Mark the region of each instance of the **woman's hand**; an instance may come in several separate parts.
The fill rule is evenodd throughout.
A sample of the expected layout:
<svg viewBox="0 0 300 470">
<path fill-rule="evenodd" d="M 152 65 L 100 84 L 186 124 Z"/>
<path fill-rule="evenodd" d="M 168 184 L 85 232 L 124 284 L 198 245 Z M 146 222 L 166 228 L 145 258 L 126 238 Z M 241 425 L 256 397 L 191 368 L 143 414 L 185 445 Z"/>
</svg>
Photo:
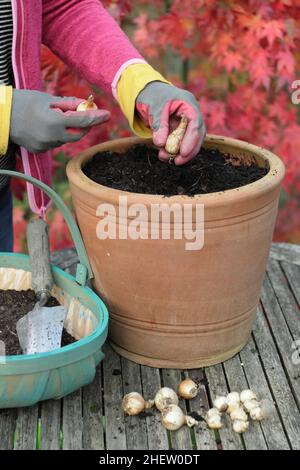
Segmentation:
<svg viewBox="0 0 300 470">
<path fill-rule="evenodd" d="M 188 119 L 188 125 L 183 139 L 181 143 L 179 154 L 175 157 L 175 164 L 181 165 L 187 162 L 197 155 L 200 149 L 206 133 L 206 129 L 199 106 L 193 94 L 187 91 L 165 83 L 159 82 L 150 82 L 139 94 L 136 101 L 136 108 L 145 125 L 149 126 L 153 131 L 153 141 L 156 146 L 160 148 L 159 157 L 160 161 L 169 161 L 170 156 L 164 149 L 168 135 L 176 128 L 183 113 Z"/>
<path fill-rule="evenodd" d="M 39 153 L 62 145 L 68 142 L 75 142 L 81 139 L 88 131 L 91 127 L 108 121 L 110 117 L 110 113 L 105 110 L 89 110 L 82 112 L 77 112 L 76 107 L 84 100 L 70 97 L 63 98 L 36 91 L 24 90 L 15 90 L 13 92 L 10 129 L 10 138 L 12 142 L 25 148 L 30 152 Z"/>
</svg>

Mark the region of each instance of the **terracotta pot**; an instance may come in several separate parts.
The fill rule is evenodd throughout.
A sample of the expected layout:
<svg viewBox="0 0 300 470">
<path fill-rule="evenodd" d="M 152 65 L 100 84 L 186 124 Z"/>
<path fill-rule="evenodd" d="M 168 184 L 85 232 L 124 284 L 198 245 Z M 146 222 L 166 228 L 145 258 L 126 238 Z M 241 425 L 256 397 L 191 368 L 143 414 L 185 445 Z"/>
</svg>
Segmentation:
<svg viewBox="0 0 300 470">
<path fill-rule="evenodd" d="M 205 147 L 214 147 L 242 158 L 253 156 L 259 165 L 270 169 L 268 174 L 258 181 L 237 189 L 193 197 L 177 196 L 167 198 L 159 195 L 148 195 L 119 191 L 95 183 L 84 175 L 82 168 L 96 153 L 107 150 L 122 151 L 143 140 L 135 138 L 122 139 L 97 145 L 80 154 L 69 162 L 67 169 L 74 204 L 78 221 L 95 276 L 94 287 L 109 306 L 110 316 L 109 336 L 113 347 L 123 356 L 139 363 L 157 367 L 180 368 L 192 368 L 210 365 L 226 360 L 241 350 L 248 340 L 255 317 L 275 222 L 281 183 L 284 176 L 284 165 L 278 157 L 268 151 L 241 141 L 215 136 L 207 136 Z M 152 203 L 182 204 L 191 203 L 194 211 L 197 204 L 204 204 L 205 216 L 204 247 L 196 251 L 185 250 L 186 239 L 155 240 L 147 239 L 129 240 L 111 239 L 101 240 L 97 238 L 96 229 L 99 218 L 96 214 L 97 207 L 103 203 L 113 204 L 117 209 L 120 195 L 127 196 L 128 207 L 134 203 L 144 203 L 148 209 Z M 121 219 L 117 223 L 124 224 L 127 220 Z"/>
</svg>

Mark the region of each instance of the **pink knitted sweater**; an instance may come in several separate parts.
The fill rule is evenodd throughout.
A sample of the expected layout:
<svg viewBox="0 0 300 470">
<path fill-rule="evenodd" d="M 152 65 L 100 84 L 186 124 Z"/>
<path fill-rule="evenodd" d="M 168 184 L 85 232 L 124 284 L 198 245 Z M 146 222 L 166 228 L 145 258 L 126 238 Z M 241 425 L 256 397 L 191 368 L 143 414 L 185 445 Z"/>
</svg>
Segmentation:
<svg viewBox="0 0 300 470">
<path fill-rule="evenodd" d="M 143 58 L 133 46 L 117 24 L 104 8 L 99 0 L 12 0 L 14 29 L 13 48 L 13 68 L 16 88 L 25 89 L 42 89 L 40 66 L 40 47 L 42 42 L 91 83 L 110 93 L 112 84 L 122 66 L 128 61 L 138 61 Z M 49 153 L 43 154 L 30 154 L 25 149 L 21 149 L 21 153 L 25 172 L 49 184 L 51 183 L 51 157 Z M 37 213 L 43 212 L 49 203 L 47 197 L 38 190 L 28 185 L 29 200 L 31 209 Z"/>
</svg>

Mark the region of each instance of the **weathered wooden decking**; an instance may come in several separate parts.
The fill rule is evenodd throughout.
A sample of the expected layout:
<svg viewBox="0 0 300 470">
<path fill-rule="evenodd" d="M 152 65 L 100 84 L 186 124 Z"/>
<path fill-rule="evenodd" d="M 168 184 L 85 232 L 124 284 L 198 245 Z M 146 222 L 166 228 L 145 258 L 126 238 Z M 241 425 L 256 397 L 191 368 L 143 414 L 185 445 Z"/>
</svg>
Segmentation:
<svg viewBox="0 0 300 470">
<path fill-rule="evenodd" d="M 273 244 L 257 319 L 250 341 L 240 354 L 220 365 L 189 371 L 189 375 L 201 381 L 200 392 L 196 398 L 188 403 L 182 402 L 181 406 L 188 412 L 195 411 L 202 413 L 210 406 L 212 397 L 218 394 L 250 387 L 261 397 L 270 399 L 274 404 L 274 411 L 270 418 L 260 423 L 251 423 L 249 431 L 241 437 L 231 431 L 230 422 L 218 434 L 208 430 L 204 424 L 193 430 L 185 428 L 175 433 L 166 432 L 160 423 L 159 414 L 153 411 L 140 417 L 125 417 L 120 406 L 122 396 L 129 391 L 140 391 L 148 398 L 152 397 L 162 384 L 176 388 L 179 382 L 188 372 L 181 370 L 161 370 L 137 365 L 120 357 L 106 345 L 106 358 L 98 368 L 96 379 L 92 384 L 61 400 L 44 402 L 31 408 L 4 410 L 0 411 L 0 449 L 161 449 L 300 449 L 300 355 L 295 348 L 295 341 L 300 342 L 300 247 L 286 244 Z M 72 250 L 53 254 L 53 262 L 70 271 L 74 268 L 76 256 Z"/>
</svg>

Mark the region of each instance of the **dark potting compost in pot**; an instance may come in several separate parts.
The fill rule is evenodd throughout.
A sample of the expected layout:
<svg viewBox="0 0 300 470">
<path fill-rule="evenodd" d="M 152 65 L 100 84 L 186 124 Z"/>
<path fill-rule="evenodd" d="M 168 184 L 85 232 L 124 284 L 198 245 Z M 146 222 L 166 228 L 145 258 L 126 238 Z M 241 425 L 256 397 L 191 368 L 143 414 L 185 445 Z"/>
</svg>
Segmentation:
<svg viewBox="0 0 300 470">
<path fill-rule="evenodd" d="M 0 341 L 4 341 L 6 355 L 17 355 L 22 354 L 16 330 L 16 324 L 18 320 L 33 309 L 37 301 L 37 300 L 34 290 L 25 290 L 21 291 L 11 290 L 0 290 Z M 63 328 L 62 342 L 61 345 L 64 346 L 74 343 L 76 340 Z M 45 306 L 52 307 L 60 305 L 55 298 L 51 297 Z"/>
<path fill-rule="evenodd" d="M 115 189 L 131 192 L 146 194 L 157 194 L 167 196 L 171 196 L 180 194 L 190 196 L 215 192 L 219 192 L 240 187 L 256 181 L 267 175 L 268 169 L 259 167 L 254 158 L 248 157 L 242 158 L 223 153 L 219 149 L 202 148 L 199 153 L 193 160 L 182 166 L 177 166 L 173 163 L 169 164 L 162 162 L 158 159 L 158 149 L 141 144 L 131 148 L 125 153 L 120 153 L 107 151 L 98 153 L 84 166 L 83 171 L 87 177 L 100 184 Z"/>
</svg>

